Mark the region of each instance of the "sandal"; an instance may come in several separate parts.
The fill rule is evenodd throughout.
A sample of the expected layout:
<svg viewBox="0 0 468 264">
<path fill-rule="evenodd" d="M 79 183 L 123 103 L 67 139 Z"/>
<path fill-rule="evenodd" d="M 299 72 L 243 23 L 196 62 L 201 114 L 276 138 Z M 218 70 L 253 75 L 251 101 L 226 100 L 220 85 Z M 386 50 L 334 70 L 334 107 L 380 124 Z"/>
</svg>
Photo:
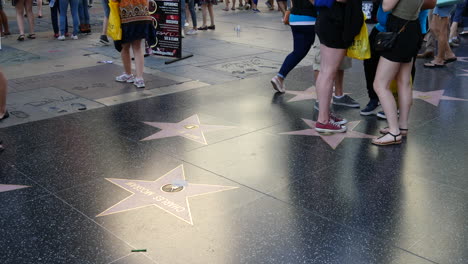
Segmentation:
<svg viewBox="0 0 468 264">
<path fill-rule="evenodd" d="M 207 29 L 214 30 L 215 30 L 215 25 L 210 25 L 212 26 L 208 26 Z"/>
<path fill-rule="evenodd" d="M 444 64 L 446 64 L 457 61 L 457 57 L 451 57 L 453 58 L 449 58 L 444 61 Z"/>
<path fill-rule="evenodd" d="M 424 67 L 429 68 L 440 68 L 445 66 L 445 64 L 439 64 L 432 61 L 433 62 L 426 63 L 425 62 Z"/>
<path fill-rule="evenodd" d="M 198 30 L 206 30 L 209 28 L 206 26 L 202 27 L 199 27 Z"/>
<path fill-rule="evenodd" d="M 30 39 L 36 39 L 36 34 L 32 33 L 33 34 L 28 34 L 27 38 Z"/>
<path fill-rule="evenodd" d="M 20 36 L 16 39 L 19 41 L 24 41 L 25 40 L 25 36 L 26 35 L 23 34 L 19 35 Z"/>
<path fill-rule="evenodd" d="M 400 132 L 402 136 L 407 136 L 408 133 L 408 129 L 399 128 Z M 381 129 L 378 131 L 382 134 L 387 134 L 389 131 L 389 127 L 386 127 Z"/>
<path fill-rule="evenodd" d="M 400 144 L 402 143 L 402 139 L 397 140 L 397 137 L 402 136 L 400 132 L 398 135 L 395 135 L 390 132 L 387 132 L 386 134 L 382 136 L 372 140 L 372 144 L 380 146 L 393 145 Z M 376 141 L 378 140 L 386 136 L 386 135 L 390 135 L 394 137 L 393 141 L 386 141 L 382 142 Z"/>
</svg>

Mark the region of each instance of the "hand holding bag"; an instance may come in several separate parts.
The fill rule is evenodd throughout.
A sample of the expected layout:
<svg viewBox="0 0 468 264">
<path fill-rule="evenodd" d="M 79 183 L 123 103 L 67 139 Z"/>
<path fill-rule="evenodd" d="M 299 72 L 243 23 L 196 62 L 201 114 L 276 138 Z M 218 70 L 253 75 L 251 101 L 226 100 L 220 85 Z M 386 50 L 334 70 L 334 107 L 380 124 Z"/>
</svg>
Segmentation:
<svg viewBox="0 0 468 264">
<path fill-rule="evenodd" d="M 404 26 L 397 32 L 380 32 L 376 35 L 375 42 L 375 50 L 378 51 L 384 51 L 392 49 L 394 45 L 397 38 L 400 34 L 402 32 L 406 29 L 406 25 L 407 25 L 409 21 L 404 24 Z"/>
</svg>

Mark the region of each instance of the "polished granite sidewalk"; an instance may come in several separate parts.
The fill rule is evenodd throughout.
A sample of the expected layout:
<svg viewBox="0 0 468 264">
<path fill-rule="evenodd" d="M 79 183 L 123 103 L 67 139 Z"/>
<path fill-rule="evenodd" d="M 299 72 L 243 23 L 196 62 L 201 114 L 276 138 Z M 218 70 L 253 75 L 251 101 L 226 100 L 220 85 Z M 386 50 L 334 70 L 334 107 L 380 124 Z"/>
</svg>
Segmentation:
<svg viewBox="0 0 468 264">
<path fill-rule="evenodd" d="M 409 135 L 401 146 L 375 147 L 369 142 L 386 123 L 373 116 L 361 117 L 357 108 L 333 107 L 337 112 L 351 121 L 348 133 L 333 136 L 317 134 L 313 132 L 315 91 L 309 57 L 288 76 L 286 95 L 275 94 L 269 81 L 286 55 L 291 43 L 290 31 L 279 23 L 279 13 L 221 12 L 222 5 L 217 5 L 217 30 L 185 38 L 186 51 L 195 54 L 193 58 L 166 66 L 162 58 L 152 57 L 145 60 L 146 89 L 138 90 L 131 85 L 112 82 L 113 76 L 121 72 L 119 56 L 112 48 L 95 46 L 96 33 L 76 41 L 52 41 L 50 30 L 41 32 L 37 40 L 17 44 L 14 36 L 3 40 L 0 62 L 9 79 L 8 107 L 13 115 L 0 123 L 0 136 L 7 150 L 0 154 L 0 263 L 104 263 L 140 264 L 153 263 L 330 263 L 423 264 L 436 263 L 463 264 L 468 262 L 468 133 L 468 89 L 468 39 L 462 39 L 462 45 L 455 50 L 460 59 L 441 69 L 425 69 L 418 60 Z M 355 60 L 353 68 L 345 73 L 345 90 L 363 106 L 368 102 L 362 64 Z M 241 23 L 243 31 L 239 39 L 231 28 Z M 101 12 L 95 3 L 94 20 L 99 22 Z M 114 64 L 96 64 L 100 60 L 112 60 Z M 135 249 L 146 249 L 146 252 L 130 252 Z"/>
</svg>

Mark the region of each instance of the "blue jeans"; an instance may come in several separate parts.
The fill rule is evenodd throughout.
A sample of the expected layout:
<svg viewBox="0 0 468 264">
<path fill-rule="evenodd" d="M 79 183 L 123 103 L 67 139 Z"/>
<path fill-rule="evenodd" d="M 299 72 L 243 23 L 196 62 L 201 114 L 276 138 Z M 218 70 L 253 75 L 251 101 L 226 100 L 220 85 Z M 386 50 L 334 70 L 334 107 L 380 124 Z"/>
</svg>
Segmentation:
<svg viewBox="0 0 468 264">
<path fill-rule="evenodd" d="M 80 24 L 90 24 L 90 21 L 88 9 L 88 0 L 79 0 L 78 9 Z"/>
<path fill-rule="evenodd" d="M 190 12 L 192 20 L 193 28 L 197 28 L 197 19 L 195 9 L 195 1 L 193 0 L 188 0 L 188 5 Z"/>
<path fill-rule="evenodd" d="M 65 25 L 67 10 L 68 10 L 68 6 L 70 3 L 71 12 L 73 20 L 73 35 L 78 35 L 79 29 L 79 21 L 78 8 L 79 0 L 59 0 L 60 4 L 60 34 L 63 35 L 65 34 Z"/>
<path fill-rule="evenodd" d="M 307 54 L 312 46 L 314 42 L 315 38 L 315 25 L 299 25 L 297 26 L 291 25 L 291 30 L 292 30 L 294 46 L 293 50 L 286 58 L 278 74 L 279 77 L 285 78 L 292 69 L 294 69 Z"/>
<path fill-rule="evenodd" d="M 109 18 L 110 10 L 110 8 L 108 4 L 109 4 L 109 0 L 102 0 L 102 4 L 104 11 L 104 13 L 106 18 Z"/>
<path fill-rule="evenodd" d="M 59 1 L 56 1 L 53 7 L 50 7 L 51 13 L 51 18 L 53 29 L 55 34 L 58 34 L 59 32 L 58 15 L 60 12 L 59 6 L 60 7 Z M 68 25 L 67 18 L 65 15 L 65 34 L 68 33 Z"/>
<path fill-rule="evenodd" d="M 185 9 L 186 11 L 185 6 L 186 0 L 180 0 L 179 4 L 181 5 L 181 24 L 182 22 L 181 26 L 182 30 L 184 29 L 184 25 L 186 20 L 186 14 Z"/>
</svg>

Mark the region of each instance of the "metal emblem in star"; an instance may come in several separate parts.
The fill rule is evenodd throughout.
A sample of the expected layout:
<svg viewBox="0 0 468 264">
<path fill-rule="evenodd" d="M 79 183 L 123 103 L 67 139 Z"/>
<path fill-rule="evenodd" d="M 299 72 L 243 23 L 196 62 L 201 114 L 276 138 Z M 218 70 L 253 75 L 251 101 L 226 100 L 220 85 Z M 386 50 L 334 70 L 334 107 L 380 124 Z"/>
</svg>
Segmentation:
<svg viewBox="0 0 468 264">
<path fill-rule="evenodd" d="M 458 98 L 454 97 L 444 96 L 444 90 L 435 90 L 437 91 L 423 92 L 417 91 L 413 91 L 413 98 L 415 99 L 419 99 L 427 102 L 435 106 L 438 106 L 441 100 L 463 101 L 468 101 L 468 99 Z"/>
<path fill-rule="evenodd" d="M 121 179 L 107 178 L 107 180 L 131 193 L 131 195 L 98 215 L 97 217 L 133 210 L 149 206 L 155 206 L 187 223 L 193 225 L 193 221 L 189 204 L 189 198 L 191 197 L 215 193 L 238 188 L 239 187 L 201 184 L 193 184 L 186 181 L 183 165 L 180 165 L 156 180 L 152 181 L 125 179 Z"/>
<path fill-rule="evenodd" d="M 27 188 L 31 186 L 19 185 L 14 185 L 4 184 L 0 184 L 0 192 L 3 192 L 15 190 L 25 188 Z"/>
<path fill-rule="evenodd" d="M 162 130 L 152 135 L 141 140 L 141 141 L 145 141 L 170 137 L 181 136 L 186 138 L 200 143 L 206 145 L 208 144 L 205 137 L 204 133 L 208 132 L 234 128 L 233 126 L 229 126 L 207 125 L 201 123 L 197 114 L 196 114 L 188 118 L 177 123 L 148 122 L 142 122 L 148 125 L 161 129 Z"/>
<path fill-rule="evenodd" d="M 310 128 L 308 129 L 288 132 L 280 133 L 286 135 L 295 135 L 314 136 L 318 136 L 328 144 L 332 149 L 336 149 L 337 146 L 346 138 L 374 138 L 375 136 L 353 131 L 354 128 L 357 127 L 360 121 L 353 121 L 346 124 L 347 128 L 347 133 L 335 133 L 328 135 L 319 133 L 315 130 L 315 126 L 316 122 L 306 119 L 302 119 Z"/>
</svg>

